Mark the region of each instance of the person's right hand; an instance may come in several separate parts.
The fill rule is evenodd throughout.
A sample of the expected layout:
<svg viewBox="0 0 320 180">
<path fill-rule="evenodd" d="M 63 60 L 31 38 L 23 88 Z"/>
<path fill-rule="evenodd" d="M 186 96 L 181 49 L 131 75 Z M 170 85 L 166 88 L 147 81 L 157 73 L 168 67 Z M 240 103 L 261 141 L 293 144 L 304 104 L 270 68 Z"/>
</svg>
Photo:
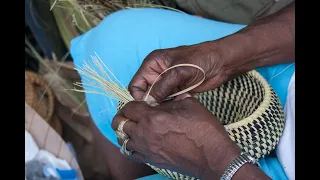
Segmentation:
<svg viewBox="0 0 320 180">
<path fill-rule="evenodd" d="M 132 96 L 137 100 L 142 100 L 149 88 L 159 75 L 161 73 L 170 67 L 179 64 L 193 64 L 202 68 L 206 72 L 205 80 L 201 85 L 191 91 L 192 92 L 202 92 L 207 91 L 219 86 L 229 78 L 229 74 L 225 71 L 224 60 L 224 55 L 220 49 L 216 44 L 208 42 L 189 46 L 184 46 L 168 49 L 156 50 L 150 53 L 144 60 L 141 66 L 129 84 L 129 90 Z M 160 102 L 172 94 L 187 88 L 197 83 L 202 80 L 203 74 L 199 69 L 191 67 L 178 67 L 170 70 L 162 75 L 162 76 L 153 87 L 150 93 L 151 97 L 146 100 L 149 102 Z"/>
</svg>

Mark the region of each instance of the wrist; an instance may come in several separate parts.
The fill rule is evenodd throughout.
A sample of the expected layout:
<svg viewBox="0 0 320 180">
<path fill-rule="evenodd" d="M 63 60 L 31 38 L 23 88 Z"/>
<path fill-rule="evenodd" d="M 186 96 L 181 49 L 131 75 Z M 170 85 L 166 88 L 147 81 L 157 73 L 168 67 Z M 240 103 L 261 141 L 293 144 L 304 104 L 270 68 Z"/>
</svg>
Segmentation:
<svg viewBox="0 0 320 180">
<path fill-rule="evenodd" d="M 231 163 L 231 162 L 241 154 L 241 150 L 240 149 L 237 145 L 232 142 L 226 146 L 222 145 L 219 149 L 215 149 L 210 152 L 206 152 L 207 156 L 208 166 L 201 176 L 201 179 L 220 179 L 224 171 Z"/>
<path fill-rule="evenodd" d="M 257 165 L 247 163 L 240 167 L 240 168 L 234 175 L 232 179 L 233 180 L 258 180 L 256 179 L 263 180 L 270 180 L 271 178 L 266 175 Z"/>
<path fill-rule="evenodd" d="M 230 79 L 233 77 L 248 71 L 252 69 L 256 68 L 258 61 L 251 61 L 253 54 L 256 54 L 255 46 L 252 42 L 252 38 L 243 33 L 235 33 L 235 34 L 228 36 L 218 40 L 207 42 L 207 45 L 211 47 L 211 52 L 210 56 L 211 61 L 219 61 L 220 67 L 220 71 L 226 79 Z M 215 67 L 211 69 L 217 69 Z"/>
<path fill-rule="evenodd" d="M 221 52 L 220 58 L 223 59 L 223 71 L 229 78 L 246 72 L 250 70 L 254 69 L 260 66 L 260 59 L 256 58 L 259 54 L 260 49 L 257 47 L 260 45 L 255 42 L 255 38 L 251 36 L 246 32 L 239 32 L 221 39 L 214 43 L 220 46 Z"/>
<path fill-rule="evenodd" d="M 221 156 L 221 160 L 219 162 L 219 160 L 215 163 L 216 165 L 211 166 L 203 175 L 200 179 L 219 179 L 221 178 L 223 173 L 227 168 L 240 154 L 240 150 L 235 148 L 230 149 L 225 151 L 224 155 Z M 232 178 L 232 180 L 254 180 L 258 179 L 261 180 L 270 180 L 271 178 L 266 175 L 258 166 L 254 164 L 247 163 L 243 165 L 242 165 L 235 173 Z"/>
<path fill-rule="evenodd" d="M 201 177 L 201 179 L 219 179 L 221 178 L 223 173 L 231 164 L 236 158 L 240 156 L 241 152 L 240 148 L 236 146 L 237 147 L 229 145 L 231 146 L 223 151 L 224 152 L 219 154 L 217 160 L 210 164 L 210 166 Z M 254 164 L 247 163 L 243 165 L 235 172 L 235 173 L 232 178 L 232 180 L 254 180 L 258 179 L 263 180 L 270 180 L 270 179 L 258 166 Z"/>
</svg>

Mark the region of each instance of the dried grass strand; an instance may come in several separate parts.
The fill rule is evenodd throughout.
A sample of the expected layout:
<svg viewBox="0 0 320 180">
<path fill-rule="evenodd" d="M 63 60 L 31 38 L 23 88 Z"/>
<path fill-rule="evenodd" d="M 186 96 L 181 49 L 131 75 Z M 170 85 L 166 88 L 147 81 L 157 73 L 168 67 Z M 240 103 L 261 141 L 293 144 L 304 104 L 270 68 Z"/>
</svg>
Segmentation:
<svg viewBox="0 0 320 180">
<path fill-rule="evenodd" d="M 132 101 L 134 101 L 134 99 L 129 92 L 120 81 L 114 74 L 103 62 L 99 55 L 95 51 L 94 54 L 96 55 L 90 55 L 92 64 L 89 62 L 84 61 L 83 67 L 79 67 L 75 68 L 79 73 L 83 75 L 82 79 L 88 81 L 88 83 L 82 83 L 78 82 L 73 84 L 84 89 L 84 86 L 88 87 L 92 87 L 98 89 L 103 90 L 103 93 L 97 91 L 92 89 L 86 88 L 86 90 L 82 90 L 74 88 L 75 91 L 89 93 L 98 94 L 117 100 L 119 100 L 125 103 Z M 167 69 L 160 74 L 155 80 L 147 92 L 144 101 L 146 101 L 154 85 L 161 76 L 168 71 L 175 68 L 182 67 L 191 67 L 196 68 L 203 73 L 203 78 L 197 83 L 188 88 L 173 94 L 167 97 L 169 99 L 187 92 L 197 87 L 203 83 L 205 79 L 206 74 L 202 68 L 196 65 L 192 64 L 178 64 Z M 90 81 L 94 79 L 94 82 Z M 106 78 L 102 77 L 105 76 Z M 97 70 L 94 69 L 97 68 Z"/>
<path fill-rule="evenodd" d="M 95 51 L 95 56 L 91 56 L 92 64 L 89 62 L 84 61 L 83 67 L 79 67 L 75 68 L 76 70 L 86 78 L 82 78 L 83 80 L 86 79 L 90 83 L 76 83 L 73 85 L 80 87 L 84 87 L 84 86 L 96 88 L 102 90 L 103 90 L 104 93 L 99 92 L 95 90 L 86 88 L 86 90 L 82 90 L 74 88 L 75 91 L 82 92 L 98 94 L 100 94 L 112 99 L 119 100 L 125 102 L 133 101 L 134 99 L 130 94 L 129 92 L 123 85 L 116 77 L 107 66 L 103 63 L 101 59 Z M 106 78 L 102 77 L 105 76 Z"/>
</svg>

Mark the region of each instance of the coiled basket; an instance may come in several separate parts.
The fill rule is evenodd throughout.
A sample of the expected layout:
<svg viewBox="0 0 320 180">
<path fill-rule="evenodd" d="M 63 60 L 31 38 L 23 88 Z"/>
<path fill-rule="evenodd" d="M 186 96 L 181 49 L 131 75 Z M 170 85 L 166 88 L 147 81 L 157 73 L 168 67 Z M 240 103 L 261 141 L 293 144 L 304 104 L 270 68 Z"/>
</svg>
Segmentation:
<svg viewBox="0 0 320 180">
<path fill-rule="evenodd" d="M 219 119 L 224 126 L 229 136 L 243 151 L 247 152 L 254 158 L 259 159 L 270 153 L 278 143 L 283 131 L 284 125 L 284 113 L 279 100 L 275 92 L 267 82 L 257 71 L 253 70 L 235 78 L 227 82 L 218 88 L 207 92 L 197 94 L 196 98 L 210 111 Z M 194 180 L 198 178 L 188 176 L 166 169 L 161 169 L 149 164 L 148 165 L 157 172 L 165 176 L 178 180 Z M 119 101 L 118 109 L 121 109 L 125 104 Z"/>
</svg>

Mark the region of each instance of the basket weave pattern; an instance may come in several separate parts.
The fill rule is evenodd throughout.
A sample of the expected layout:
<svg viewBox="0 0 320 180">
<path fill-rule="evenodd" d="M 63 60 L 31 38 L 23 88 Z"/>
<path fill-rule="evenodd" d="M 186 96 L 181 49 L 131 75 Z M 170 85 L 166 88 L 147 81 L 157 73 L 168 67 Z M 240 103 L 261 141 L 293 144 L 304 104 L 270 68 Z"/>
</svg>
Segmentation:
<svg viewBox="0 0 320 180">
<path fill-rule="evenodd" d="M 25 99 L 26 103 L 36 110 L 36 112 L 40 114 L 44 119 L 44 120 L 48 122 L 51 120 L 54 110 L 54 96 L 52 90 L 48 87 L 48 83 L 41 77 L 37 74 L 33 72 L 29 71 L 25 71 Z M 41 95 L 45 92 L 44 96 L 41 99 Z"/>
<path fill-rule="evenodd" d="M 33 72 L 29 71 L 25 71 L 25 102 L 30 106 L 47 122 L 56 130 L 59 135 L 63 134 L 62 133 L 62 125 L 59 118 L 58 117 L 54 115 L 54 100 L 55 98 L 52 90 L 49 86 L 47 82 L 39 75 Z"/>
<path fill-rule="evenodd" d="M 269 154 L 273 150 L 278 143 L 283 131 L 284 125 L 284 113 L 279 100 L 276 94 L 264 78 L 257 71 L 251 71 L 227 82 L 218 88 L 207 92 L 197 94 L 196 98 L 211 112 L 219 119 L 224 126 L 229 136 L 243 151 L 247 152 L 252 156 L 257 159 Z M 161 169 L 149 164 L 147 164 L 157 172 L 168 177 L 178 180 L 192 180 L 197 178 L 188 176 L 166 169 Z M 125 104 L 123 102 L 119 102 L 118 109 L 122 108 Z"/>
</svg>

